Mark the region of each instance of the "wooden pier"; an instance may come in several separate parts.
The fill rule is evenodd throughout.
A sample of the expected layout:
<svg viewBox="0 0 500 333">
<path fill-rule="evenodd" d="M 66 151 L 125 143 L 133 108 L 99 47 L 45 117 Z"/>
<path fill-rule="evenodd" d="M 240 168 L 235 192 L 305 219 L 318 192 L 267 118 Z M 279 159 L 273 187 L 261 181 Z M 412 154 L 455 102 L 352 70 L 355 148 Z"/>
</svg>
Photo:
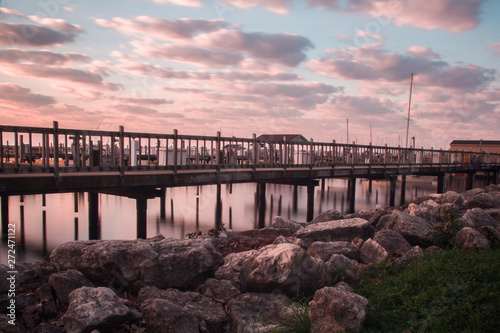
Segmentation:
<svg viewBox="0 0 500 333">
<path fill-rule="evenodd" d="M 69 129 L 61 129 L 56 121 L 51 128 L 42 128 L 0 125 L 0 184 L 2 231 L 6 233 L 8 221 L 8 196 L 15 195 L 89 191 L 89 217 L 91 224 L 98 219 L 98 192 L 135 198 L 137 205 L 137 237 L 146 238 L 146 221 L 147 199 L 163 196 L 167 187 L 209 185 L 207 184 L 258 183 L 258 198 L 265 198 L 266 183 L 273 183 L 306 186 L 308 195 L 307 221 L 312 219 L 314 204 L 314 188 L 319 185 L 319 181 L 328 178 L 349 178 L 349 210 L 354 212 L 355 182 L 357 178 L 390 180 L 390 204 L 395 205 L 396 179 L 401 176 L 401 201 L 404 202 L 406 175 L 432 175 L 438 178 L 437 192 L 443 192 L 445 174 L 466 174 L 468 187 L 472 187 L 472 178 L 477 171 L 483 173 L 496 184 L 500 167 L 500 154 L 396 147 L 316 142 L 290 142 L 285 136 L 280 140 L 257 139 L 255 134 L 250 138 L 222 137 L 220 133 L 215 136 L 180 135 L 176 129 L 170 134 L 161 134 L 126 132 L 121 125 L 118 131 L 100 131 Z"/>
</svg>

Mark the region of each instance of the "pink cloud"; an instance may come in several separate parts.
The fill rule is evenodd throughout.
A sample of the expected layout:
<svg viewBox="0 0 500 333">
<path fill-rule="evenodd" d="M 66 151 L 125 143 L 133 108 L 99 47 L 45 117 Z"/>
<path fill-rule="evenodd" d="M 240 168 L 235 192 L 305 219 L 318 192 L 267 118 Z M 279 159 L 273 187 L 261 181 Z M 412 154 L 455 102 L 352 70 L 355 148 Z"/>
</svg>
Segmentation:
<svg viewBox="0 0 500 333">
<path fill-rule="evenodd" d="M 161 4 L 171 4 L 183 6 L 194 7 L 200 7 L 203 5 L 203 1 L 201 0 L 152 0 L 153 2 Z"/>
<path fill-rule="evenodd" d="M 348 50 L 339 50 L 331 51 L 330 56 L 319 60 L 315 59 L 308 62 L 309 68 L 323 75 L 333 77 L 339 77 L 350 80 L 373 81 L 391 83 L 399 83 L 408 80 L 410 73 L 414 73 L 418 78 L 419 84 L 423 86 L 433 86 L 453 89 L 461 91 L 474 90 L 479 86 L 492 81 L 496 72 L 495 70 L 473 65 L 465 65 L 455 66 L 443 61 L 415 56 L 410 54 L 404 55 L 388 51 L 379 47 L 368 47 L 352 48 Z"/>
<path fill-rule="evenodd" d="M 48 96 L 34 93 L 28 88 L 24 88 L 12 83 L 0 83 L 0 102 L 7 104 L 12 104 L 27 107 L 37 107 L 56 103 L 56 100 L 52 96 Z"/>
<path fill-rule="evenodd" d="M 494 50 L 494 55 L 499 56 L 500 56 L 500 42 L 496 43 L 489 44 L 487 47 L 487 50 Z"/>
<path fill-rule="evenodd" d="M 422 46 L 419 46 L 415 45 L 417 46 L 412 46 L 408 49 L 407 53 L 412 56 L 419 58 L 430 58 L 439 59 L 440 57 L 437 53 L 433 52 L 430 48 Z"/>
<path fill-rule="evenodd" d="M 213 20 L 191 19 L 183 18 L 173 21 L 166 19 L 161 19 L 144 16 L 139 16 L 132 20 L 116 17 L 111 20 L 97 19 L 94 21 L 99 27 L 116 29 L 122 33 L 133 34 L 146 34 L 157 38 L 166 40 L 179 39 L 188 39 L 200 33 L 205 33 L 215 31 L 227 27 L 227 23 L 221 20 Z"/>
<path fill-rule="evenodd" d="M 247 9 L 252 7 L 259 6 L 263 7 L 269 10 L 280 14 L 284 14 L 288 13 L 288 8 L 291 4 L 291 0 L 219 0 L 221 3 L 241 9 Z"/>
<path fill-rule="evenodd" d="M 28 23 L 16 23 L 0 21 L 0 45 L 7 46 L 11 46 L 18 45 L 35 47 L 59 45 L 75 41 L 75 39 L 83 30 L 80 26 L 72 24 L 60 19 L 44 18 L 37 16 L 33 16 L 25 17 L 16 11 L 0 8 L 0 16 L 22 18 Z"/>
<path fill-rule="evenodd" d="M 456 32 L 461 32 L 475 27 L 479 24 L 480 8 L 488 0 L 435 0 L 424 5 L 421 2 L 408 0 L 395 1 L 393 0 L 349 0 L 345 1 L 333 0 L 308 0 L 309 6 L 321 6 L 327 9 L 337 11 L 351 13 L 362 13 L 367 14 L 373 17 L 380 17 L 387 21 L 393 21 L 397 26 L 408 25 L 429 30 L 440 29 Z"/>
<path fill-rule="evenodd" d="M 75 53 L 58 53 L 46 50 L 34 51 L 19 49 L 14 49 L 10 49 L 0 50 L 0 62 L 14 63 L 25 62 L 29 62 L 44 65 L 62 65 L 70 63 L 79 62 L 89 63 L 93 60 L 86 55 Z"/>
</svg>

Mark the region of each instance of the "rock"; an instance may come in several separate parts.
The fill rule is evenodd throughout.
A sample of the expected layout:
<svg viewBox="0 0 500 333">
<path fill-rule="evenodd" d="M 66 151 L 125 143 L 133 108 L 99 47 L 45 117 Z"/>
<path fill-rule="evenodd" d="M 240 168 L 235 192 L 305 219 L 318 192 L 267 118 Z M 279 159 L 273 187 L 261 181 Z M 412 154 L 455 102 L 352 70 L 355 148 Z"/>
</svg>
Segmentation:
<svg viewBox="0 0 500 333">
<path fill-rule="evenodd" d="M 96 240 L 89 240 L 87 241 L 83 240 L 81 241 L 72 241 L 62 244 L 52 251 L 50 257 L 50 262 L 58 271 L 62 271 L 70 269 L 76 269 L 79 267 L 81 259 L 85 249 L 92 245 L 100 242 Z"/>
<path fill-rule="evenodd" d="M 445 251 L 441 248 L 437 246 L 430 246 L 424 249 L 424 255 L 437 253 L 441 253 Z"/>
<path fill-rule="evenodd" d="M 239 289 L 241 289 L 240 277 L 241 269 L 244 263 L 250 259 L 258 250 L 250 250 L 250 251 L 228 254 L 224 259 L 225 263 L 215 272 L 215 278 L 221 280 L 230 280 Z"/>
<path fill-rule="evenodd" d="M 60 333 L 64 331 L 59 327 L 54 325 L 52 325 L 46 323 L 42 323 L 33 330 L 33 333 Z"/>
<path fill-rule="evenodd" d="M 500 223 L 500 209 L 498 208 L 494 208 L 492 209 L 485 209 L 484 211 L 498 222 Z"/>
<path fill-rule="evenodd" d="M 477 230 L 469 227 L 465 227 L 459 231 L 456 235 L 454 241 L 457 247 L 464 250 L 470 250 L 474 251 L 476 250 L 488 248 L 490 247 L 490 243 L 487 238 L 483 235 Z"/>
<path fill-rule="evenodd" d="M 227 280 L 219 280 L 211 278 L 206 280 L 202 287 L 200 289 L 200 293 L 214 300 L 225 304 L 229 302 L 233 298 L 237 296 L 241 293 L 231 281 Z"/>
<path fill-rule="evenodd" d="M 228 319 L 221 303 L 217 302 L 210 298 L 196 292 L 184 292 L 174 289 L 161 290 L 155 287 L 148 286 L 141 289 L 138 297 L 138 301 L 141 305 L 141 312 L 143 313 L 146 324 L 154 332 L 224 332 L 224 326 L 228 323 Z"/>
<path fill-rule="evenodd" d="M 453 216 L 458 216 L 460 212 L 459 208 L 456 204 L 452 203 L 445 203 L 441 204 L 436 208 L 432 211 L 432 217 L 433 215 L 435 221 L 442 222 L 447 222 L 448 219 Z"/>
<path fill-rule="evenodd" d="M 454 191 L 447 191 L 447 192 L 441 195 L 435 200 L 438 204 L 442 204 L 449 203 L 455 205 L 458 209 L 462 209 L 464 207 L 465 201 L 464 197 L 460 194 Z"/>
<path fill-rule="evenodd" d="M 389 253 L 379 244 L 375 241 L 371 239 L 367 239 L 364 243 L 361 249 L 360 254 L 360 261 L 365 264 L 372 263 L 377 264 L 389 259 L 390 257 Z"/>
<path fill-rule="evenodd" d="M 342 254 L 351 259 L 355 260 L 359 260 L 359 252 L 357 248 L 349 242 L 315 242 L 308 248 L 307 252 L 309 255 L 317 259 L 320 259 L 324 261 L 328 261 L 333 254 Z"/>
<path fill-rule="evenodd" d="M 324 286 L 329 282 L 329 278 L 325 262 L 311 257 L 307 254 L 305 250 L 298 246 L 293 244 L 280 244 L 276 245 L 269 245 L 263 248 L 252 256 L 249 260 L 245 262 L 241 270 L 241 285 L 243 291 L 266 292 L 273 292 L 280 291 L 292 297 L 312 295 L 318 289 Z"/>
<path fill-rule="evenodd" d="M 276 216 L 278 217 L 274 217 L 271 226 L 272 228 L 289 230 L 290 233 L 289 236 L 293 235 L 295 232 L 303 228 L 303 226 L 297 222 L 283 219 L 281 216 Z"/>
<path fill-rule="evenodd" d="M 125 305 L 124 301 L 117 296 L 111 289 L 102 287 L 97 288 L 87 287 L 82 287 L 73 291 L 70 295 L 70 300 L 68 309 L 63 318 L 65 331 L 78 333 L 81 332 L 90 332 L 94 330 L 99 330 L 104 332 L 111 331 L 118 328 L 122 324 L 128 322 L 136 322 L 142 319 L 141 315 L 136 309 L 131 309 Z"/>
<path fill-rule="evenodd" d="M 48 276 L 56 271 L 54 267 L 44 260 L 37 260 L 30 262 L 21 262 L 16 265 L 16 269 L 18 273 L 17 281 L 19 290 L 17 290 L 21 292 L 25 290 L 32 290 L 38 288 L 47 282 Z"/>
<path fill-rule="evenodd" d="M 364 240 L 358 237 L 357 237 L 355 238 L 351 241 L 351 244 L 359 251 L 363 245 L 364 244 Z"/>
<path fill-rule="evenodd" d="M 238 333 L 271 332 L 276 331 L 280 323 L 290 316 L 294 308 L 294 303 L 289 300 L 285 295 L 272 293 L 245 293 L 234 298 L 228 303 L 227 308 L 231 324 L 231 332 Z"/>
<path fill-rule="evenodd" d="M 211 239 L 195 239 L 181 240 L 157 238 L 156 239 L 127 241 L 120 240 L 88 242 L 69 242 L 55 249 L 51 255 L 51 261 L 59 269 L 67 269 L 74 268 L 81 272 L 95 284 L 112 288 L 118 292 L 126 290 L 136 292 L 144 285 L 152 285 L 161 288 L 172 288 L 188 289 L 200 284 L 207 278 L 212 276 L 219 266 L 223 264 L 223 258 L 213 245 Z M 79 253 L 79 260 L 67 263 L 68 255 Z"/>
<path fill-rule="evenodd" d="M 282 236 L 280 236 L 274 240 L 272 244 L 279 244 L 288 243 L 292 243 L 292 240 L 289 238 Z"/>
<path fill-rule="evenodd" d="M 434 224 L 424 219 L 395 210 L 391 215 L 387 215 L 381 218 L 380 222 L 376 225 L 378 230 L 393 230 L 399 233 L 412 245 L 430 245 L 432 242 L 429 235 L 435 228 Z"/>
<path fill-rule="evenodd" d="M 500 228 L 494 228 L 490 226 L 488 226 L 481 228 L 488 234 L 487 238 L 491 241 L 492 245 L 496 245 L 500 244 Z"/>
<path fill-rule="evenodd" d="M 284 229 L 272 228 L 263 228 L 259 229 L 251 229 L 243 231 L 229 233 L 232 235 L 237 235 L 245 237 L 249 237 L 253 239 L 258 238 L 276 238 L 280 236 L 289 236 L 293 235 L 293 232 L 285 228 Z"/>
<path fill-rule="evenodd" d="M 500 223 L 498 222 L 488 214 L 484 210 L 480 208 L 474 208 L 468 210 L 460 219 L 459 226 L 463 228 L 468 227 L 473 228 L 481 232 L 486 238 L 488 234 L 483 228 L 489 226 L 496 228 L 500 227 Z"/>
<path fill-rule="evenodd" d="M 500 200 L 499 200 L 488 193 L 479 193 L 465 200 L 465 208 L 469 209 L 478 208 L 485 209 L 496 208 L 500 208 Z"/>
<path fill-rule="evenodd" d="M 432 217 L 431 210 L 427 207 L 422 207 L 414 203 L 410 203 L 408 207 L 408 208 L 405 209 L 405 212 L 410 215 L 416 216 L 422 218 L 426 220 L 431 221 Z"/>
<path fill-rule="evenodd" d="M 20 333 L 21 331 L 18 326 L 10 324 L 9 321 L 13 320 L 4 314 L 2 314 L 4 313 L 0 314 L 0 332 L 5 333 Z"/>
<path fill-rule="evenodd" d="M 313 224 L 322 222 L 333 221 L 343 219 L 345 218 L 341 213 L 334 209 L 330 210 L 328 210 L 320 214 L 313 219 L 307 224 Z"/>
<path fill-rule="evenodd" d="M 333 254 L 326 264 L 331 274 L 333 281 L 344 281 L 348 283 L 352 283 L 360 280 L 361 276 L 361 270 L 358 266 L 357 261 L 352 260 L 345 256 L 341 254 Z"/>
<path fill-rule="evenodd" d="M 368 303 L 367 299 L 348 290 L 344 287 L 326 287 L 316 291 L 313 300 L 310 304 L 310 318 L 312 322 L 311 332 L 324 333 L 338 332 L 348 330 L 355 332 L 360 332 L 365 318 L 365 309 Z"/>
<path fill-rule="evenodd" d="M 294 237 L 301 239 L 310 244 L 317 241 L 329 242 L 336 241 L 346 241 L 350 242 L 357 237 L 367 240 L 366 239 L 373 237 L 374 233 L 374 229 L 368 221 L 357 218 L 352 219 L 347 219 L 311 224 L 300 230 L 294 234 Z"/>
<path fill-rule="evenodd" d="M 408 251 L 402 256 L 395 259 L 394 262 L 395 265 L 402 265 L 412 260 L 417 259 L 422 259 L 424 255 L 423 251 L 419 246 L 415 246 Z"/>
<path fill-rule="evenodd" d="M 376 225 L 379 221 L 382 216 L 386 215 L 391 213 L 393 209 L 394 208 L 390 207 L 388 208 L 378 208 L 370 212 L 369 217 L 367 220 L 369 221 L 371 225 L 375 227 Z"/>
<path fill-rule="evenodd" d="M 49 284 L 46 284 L 35 290 L 35 295 L 40 301 L 41 311 L 43 318 L 50 318 L 55 316 L 58 314 L 58 310 L 52 288 Z"/>
<path fill-rule="evenodd" d="M 84 286 L 90 287 L 94 287 L 94 284 L 87 279 L 82 273 L 74 269 L 69 270 L 56 273 L 49 276 L 48 282 L 50 286 L 54 289 L 55 293 L 61 304 L 67 305 L 69 302 L 69 294 L 74 290 Z"/>
<path fill-rule="evenodd" d="M 397 255 L 401 255 L 411 249 L 411 246 L 406 239 L 397 232 L 393 230 L 382 230 L 375 233 L 373 240 L 382 246 L 388 253 L 390 257 Z"/>
<path fill-rule="evenodd" d="M 483 188 L 474 188 L 472 189 L 467 191 L 463 193 L 462 194 L 465 200 L 469 199 L 474 196 L 478 194 L 485 193 L 486 193 L 486 190 Z"/>
</svg>

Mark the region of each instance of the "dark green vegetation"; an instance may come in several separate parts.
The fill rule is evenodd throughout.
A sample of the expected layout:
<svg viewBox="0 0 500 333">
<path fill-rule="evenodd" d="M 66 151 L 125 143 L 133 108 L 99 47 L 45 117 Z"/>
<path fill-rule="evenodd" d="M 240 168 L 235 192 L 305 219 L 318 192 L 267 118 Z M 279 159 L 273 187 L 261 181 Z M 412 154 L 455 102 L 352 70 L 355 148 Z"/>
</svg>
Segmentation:
<svg viewBox="0 0 500 333">
<path fill-rule="evenodd" d="M 425 256 L 422 260 L 413 261 L 401 268 L 385 263 L 370 268 L 364 271 L 362 279 L 356 287 L 355 292 L 369 299 L 364 326 L 364 332 L 499 332 L 500 326 L 500 248 L 491 250 L 484 250 L 475 253 L 453 249 Z"/>
<path fill-rule="evenodd" d="M 309 304 L 312 298 L 303 298 L 296 301 L 296 306 L 292 307 L 291 311 L 291 315 L 280 321 L 278 329 L 271 331 L 274 333 L 311 333 L 311 321 L 309 317 Z"/>
</svg>

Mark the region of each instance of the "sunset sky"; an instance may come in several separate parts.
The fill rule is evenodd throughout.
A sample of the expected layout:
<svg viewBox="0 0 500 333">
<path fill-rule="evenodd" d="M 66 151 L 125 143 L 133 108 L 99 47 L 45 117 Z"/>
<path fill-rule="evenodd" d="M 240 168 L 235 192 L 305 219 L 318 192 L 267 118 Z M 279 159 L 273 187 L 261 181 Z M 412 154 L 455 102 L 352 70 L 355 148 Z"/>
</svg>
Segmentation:
<svg viewBox="0 0 500 333">
<path fill-rule="evenodd" d="M 410 137 L 415 136 L 417 147 L 448 148 L 453 139 L 474 139 L 499 140 L 500 116 L 500 0 L 192 0 L 22 0 L 0 0 L 0 124 L 49 127 L 57 119 L 61 128 L 116 130 L 122 124 L 126 131 L 161 133 L 172 133 L 175 128 L 182 134 L 215 135 L 218 130 L 225 136 L 251 137 L 252 133 L 299 133 L 316 141 L 346 142 L 349 118 L 349 140 L 364 144 L 370 142 L 370 127 L 373 145 L 405 145 L 410 83 L 410 73 L 414 72 L 410 130 Z"/>
</svg>

